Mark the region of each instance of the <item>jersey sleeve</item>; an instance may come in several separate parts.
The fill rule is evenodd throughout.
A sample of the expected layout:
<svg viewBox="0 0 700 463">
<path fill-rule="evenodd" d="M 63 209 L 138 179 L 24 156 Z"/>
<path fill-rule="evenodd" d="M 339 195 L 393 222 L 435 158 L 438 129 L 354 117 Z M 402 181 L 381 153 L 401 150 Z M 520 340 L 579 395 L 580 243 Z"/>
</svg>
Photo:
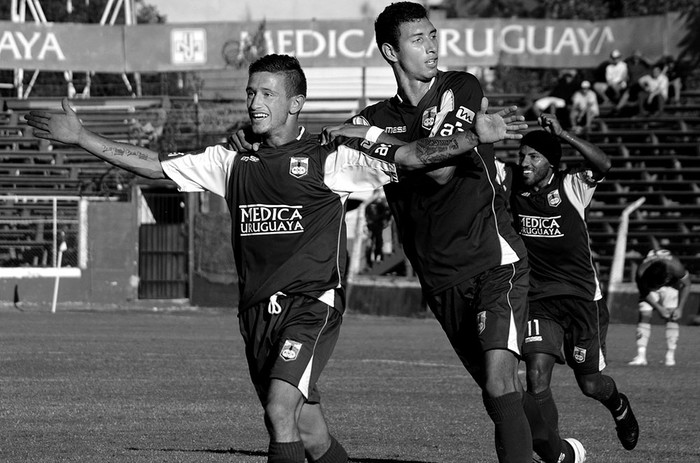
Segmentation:
<svg viewBox="0 0 700 463">
<path fill-rule="evenodd" d="M 200 152 L 170 153 L 161 156 L 161 164 L 166 175 L 177 184 L 180 191 L 187 192 L 210 191 L 220 196 L 225 197 L 233 163 L 238 152 L 229 150 L 220 145 L 211 146 Z"/>
<path fill-rule="evenodd" d="M 353 192 L 372 191 L 386 184 L 398 181 L 397 167 L 393 162 L 395 152 L 399 147 L 394 145 L 374 144 L 365 140 L 355 139 L 349 139 L 337 146 L 336 150 L 329 154 L 325 161 L 324 182 L 332 191 L 349 193 Z"/>
<path fill-rule="evenodd" d="M 565 175 L 563 181 L 564 187 L 567 195 L 582 213 L 584 209 L 590 205 L 597 186 L 602 179 L 596 180 L 593 170 L 582 167 L 569 170 Z"/>
</svg>

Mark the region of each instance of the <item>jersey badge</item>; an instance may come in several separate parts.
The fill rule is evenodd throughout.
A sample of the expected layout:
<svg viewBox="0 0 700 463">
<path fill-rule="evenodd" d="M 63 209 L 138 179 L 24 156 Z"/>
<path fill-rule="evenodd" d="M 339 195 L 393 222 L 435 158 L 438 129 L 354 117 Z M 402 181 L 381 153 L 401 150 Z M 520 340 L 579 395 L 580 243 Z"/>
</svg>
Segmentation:
<svg viewBox="0 0 700 463">
<path fill-rule="evenodd" d="M 287 339 L 284 344 L 282 349 L 280 353 L 281 358 L 286 361 L 292 361 L 296 360 L 300 351 L 302 345 L 300 342 L 294 341 Z"/>
<path fill-rule="evenodd" d="M 561 204 L 561 197 L 558 189 L 551 191 L 547 196 L 548 204 L 552 207 L 556 207 Z"/>
<path fill-rule="evenodd" d="M 430 130 L 434 125 L 436 120 L 437 112 L 437 108 L 438 107 L 434 106 L 427 109 L 423 112 L 422 119 L 422 127 L 427 130 Z"/>
<path fill-rule="evenodd" d="M 576 346 L 574 349 L 573 356 L 576 362 L 579 363 L 584 363 L 586 359 L 586 349 Z"/>
<path fill-rule="evenodd" d="M 456 113 L 456 117 L 464 121 L 469 124 L 472 124 L 474 121 L 475 113 L 469 109 L 461 105 Z"/>
<path fill-rule="evenodd" d="M 486 311 L 481 311 L 483 312 L 478 313 L 477 317 L 478 325 L 478 333 L 481 334 L 486 328 Z"/>
<path fill-rule="evenodd" d="M 307 175 L 309 166 L 309 157 L 291 157 L 290 162 L 289 174 L 296 178 L 300 178 Z"/>
</svg>

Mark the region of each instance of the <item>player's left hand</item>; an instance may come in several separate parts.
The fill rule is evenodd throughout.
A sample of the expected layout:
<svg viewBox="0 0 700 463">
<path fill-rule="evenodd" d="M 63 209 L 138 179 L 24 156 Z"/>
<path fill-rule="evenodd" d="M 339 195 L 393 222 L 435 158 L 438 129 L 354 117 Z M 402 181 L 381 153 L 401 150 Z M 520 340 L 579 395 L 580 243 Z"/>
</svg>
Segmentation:
<svg viewBox="0 0 700 463">
<path fill-rule="evenodd" d="M 507 107 L 493 114 L 487 114 L 488 104 L 488 99 L 484 96 L 481 101 L 481 106 L 479 111 L 476 115 L 474 129 L 478 137 L 480 143 L 493 143 L 507 139 L 519 139 L 523 136 L 520 132 L 527 129 L 528 125 L 524 121 L 524 117 L 516 113 L 518 108 L 515 105 Z"/>
<path fill-rule="evenodd" d="M 538 121 L 544 130 L 556 136 L 560 136 L 563 131 L 563 129 L 557 118 L 551 114 L 542 114 Z"/>
</svg>

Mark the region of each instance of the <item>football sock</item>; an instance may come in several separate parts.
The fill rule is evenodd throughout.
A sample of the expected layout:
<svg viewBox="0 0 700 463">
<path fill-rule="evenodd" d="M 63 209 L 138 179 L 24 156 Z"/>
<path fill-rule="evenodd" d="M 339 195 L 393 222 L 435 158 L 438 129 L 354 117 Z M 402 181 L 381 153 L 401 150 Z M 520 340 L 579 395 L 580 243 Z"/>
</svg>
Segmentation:
<svg viewBox="0 0 700 463">
<path fill-rule="evenodd" d="M 268 463 L 305 463 L 305 452 L 303 443 L 300 440 L 295 442 L 270 442 L 268 449 Z"/>
<path fill-rule="evenodd" d="M 319 459 L 315 460 L 309 460 L 315 463 L 348 463 L 348 456 L 345 450 L 339 442 L 331 435 L 331 444 L 329 448 Z"/>
<path fill-rule="evenodd" d="M 523 396 L 523 407 L 532 432 L 533 448 L 536 453 L 547 463 L 552 462 L 556 463 L 564 448 L 572 451 L 569 445 L 564 442 L 559 436 L 556 424 L 556 420 L 550 421 L 545 414 L 545 408 L 556 411 L 556 405 L 553 400 L 550 388 L 538 394 L 533 394 L 527 391 Z"/>
<path fill-rule="evenodd" d="M 678 322 L 667 322 L 665 332 L 667 347 L 669 351 L 675 351 L 678 341 L 680 328 Z"/>
<path fill-rule="evenodd" d="M 558 410 L 555 402 L 553 398 L 551 389 L 547 388 L 546 390 L 536 394 L 532 394 L 539 408 L 544 419 L 558 432 Z"/>
<path fill-rule="evenodd" d="M 646 352 L 650 337 L 651 333 L 651 323 L 644 323 L 640 322 L 637 326 L 636 335 L 637 340 L 636 343 L 638 352 L 638 356 L 646 358 Z"/>
<path fill-rule="evenodd" d="M 601 386 L 597 392 L 592 397 L 600 402 L 615 415 L 619 414 L 619 413 L 623 404 L 615 382 L 610 376 L 602 375 L 600 377 Z"/>
<path fill-rule="evenodd" d="M 490 398 L 484 392 L 483 399 L 486 410 L 495 425 L 495 441 L 499 463 L 512 463 L 525 461 L 523 455 L 531 459 L 533 448 L 530 427 L 523 408 L 523 399 L 521 393 L 513 392 L 494 398 Z"/>
</svg>

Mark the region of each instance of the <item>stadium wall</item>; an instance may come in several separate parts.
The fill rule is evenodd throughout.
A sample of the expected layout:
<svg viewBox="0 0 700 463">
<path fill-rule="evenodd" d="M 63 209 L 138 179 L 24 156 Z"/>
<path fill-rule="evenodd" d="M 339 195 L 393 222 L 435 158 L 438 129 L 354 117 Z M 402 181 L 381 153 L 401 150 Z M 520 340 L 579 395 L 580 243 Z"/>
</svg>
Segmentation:
<svg viewBox="0 0 700 463">
<path fill-rule="evenodd" d="M 81 270 L 79 277 L 64 277 L 59 279 L 58 303 L 74 302 L 82 304 L 97 303 L 121 304 L 136 299 L 138 282 L 138 229 L 134 204 L 130 202 L 91 202 L 88 206 L 88 228 L 89 232 L 88 250 L 89 256 L 87 268 Z M 20 303 L 39 304 L 50 304 L 53 299 L 53 293 L 56 279 L 52 277 L 28 277 L 24 278 L 7 278 L 0 280 L 0 296 L 2 300 L 13 301 L 16 289 Z"/>
</svg>

